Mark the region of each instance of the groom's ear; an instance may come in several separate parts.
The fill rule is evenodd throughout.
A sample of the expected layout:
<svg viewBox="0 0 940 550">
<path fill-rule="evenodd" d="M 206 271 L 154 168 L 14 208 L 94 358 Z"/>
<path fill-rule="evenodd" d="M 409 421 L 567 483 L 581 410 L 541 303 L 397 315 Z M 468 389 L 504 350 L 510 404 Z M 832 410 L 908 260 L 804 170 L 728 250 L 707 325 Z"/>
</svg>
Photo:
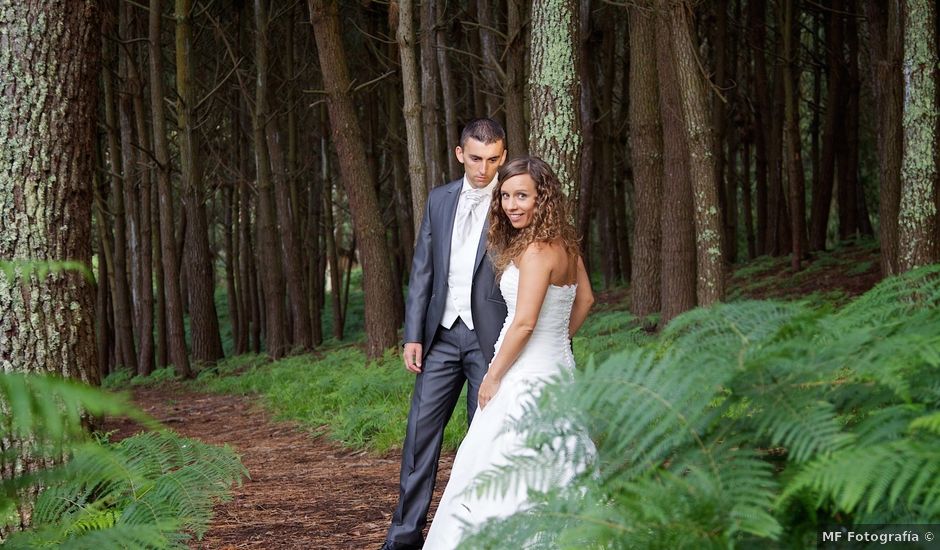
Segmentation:
<svg viewBox="0 0 940 550">
<path fill-rule="evenodd" d="M 462 147 L 459 145 L 455 147 L 454 152 L 457 159 L 459 163 L 464 164 L 464 159 Z"/>
</svg>

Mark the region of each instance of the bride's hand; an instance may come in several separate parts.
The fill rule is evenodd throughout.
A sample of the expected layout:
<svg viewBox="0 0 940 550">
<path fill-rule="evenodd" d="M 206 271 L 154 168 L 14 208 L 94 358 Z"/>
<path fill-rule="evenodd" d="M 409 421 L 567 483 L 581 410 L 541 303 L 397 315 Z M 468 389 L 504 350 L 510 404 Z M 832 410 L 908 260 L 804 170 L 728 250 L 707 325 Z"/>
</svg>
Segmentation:
<svg viewBox="0 0 940 550">
<path fill-rule="evenodd" d="M 500 380 L 488 374 L 483 377 L 478 393 L 478 402 L 480 409 L 483 409 L 498 391 L 500 384 Z"/>
</svg>

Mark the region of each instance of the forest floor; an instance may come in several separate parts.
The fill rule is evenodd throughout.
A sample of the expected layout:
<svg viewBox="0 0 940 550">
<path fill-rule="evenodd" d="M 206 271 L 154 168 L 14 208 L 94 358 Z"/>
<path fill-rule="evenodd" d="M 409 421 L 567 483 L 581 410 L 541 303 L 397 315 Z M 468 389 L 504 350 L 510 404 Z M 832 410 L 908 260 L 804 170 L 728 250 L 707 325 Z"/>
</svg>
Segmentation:
<svg viewBox="0 0 940 550">
<path fill-rule="evenodd" d="M 213 444 L 229 444 L 239 453 L 251 477 L 234 490 L 230 501 L 217 505 L 209 532 L 190 546 L 202 549 L 271 548 L 312 548 L 317 549 L 380 548 L 398 495 L 399 454 L 395 452 L 380 457 L 365 451 L 349 451 L 323 437 L 312 437 L 309 431 L 289 422 L 279 421 L 249 398 L 230 395 L 196 393 L 183 384 L 174 382 L 150 387 L 138 387 L 133 394 L 134 402 L 145 412 L 182 435 Z M 870 289 L 879 279 L 878 250 L 869 244 L 851 244 L 806 262 L 801 272 L 791 272 L 787 258 L 762 258 L 739 267 L 731 277 L 730 299 L 799 298 L 843 302 Z M 630 293 L 622 289 L 599 293 L 599 304 L 606 309 L 623 309 Z M 110 420 L 105 427 L 114 441 L 133 434 L 141 428 L 126 420 Z M 432 512 L 449 474 L 454 454 L 444 452 Z"/>
<path fill-rule="evenodd" d="M 230 395 L 194 393 L 178 382 L 155 387 L 135 389 L 132 397 L 139 408 L 179 434 L 213 444 L 233 446 L 251 476 L 241 486 L 233 488 L 232 500 L 217 505 L 210 529 L 202 539 L 191 544 L 191 548 L 206 549 L 346 549 L 379 548 L 384 540 L 398 495 L 399 455 L 377 456 L 364 451 L 349 451 L 323 437 L 313 438 L 308 431 L 287 422 L 273 420 L 268 412 L 247 398 Z M 115 441 L 134 434 L 142 428 L 127 420 L 111 420 L 104 427 Z M 450 471 L 453 453 L 443 453 L 432 513 Z"/>
</svg>

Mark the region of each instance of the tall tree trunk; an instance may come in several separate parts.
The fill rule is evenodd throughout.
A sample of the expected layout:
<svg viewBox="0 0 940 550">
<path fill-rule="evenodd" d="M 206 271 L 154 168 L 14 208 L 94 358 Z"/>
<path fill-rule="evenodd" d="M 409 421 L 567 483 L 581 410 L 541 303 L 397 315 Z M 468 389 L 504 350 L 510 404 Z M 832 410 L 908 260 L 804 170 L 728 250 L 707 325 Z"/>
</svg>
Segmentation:
<svg viewBox="0 0 940 550">
<path fill-rule="evenodd" d="M 673 51 L 689 148 L 696 241 L 696 255 L 698 278 L 697 293 L 699 305 L 708 306 L 723 299 L 725 286 L 721 250 L 721 225 L 715 176 L 713 131 L 709 123 L 705 83 L 697 58 L 697 48 L 694 42 L 688 6 L 683 2 L 670 8 L 669 32 L 673 43 Z"/>
<path fill-rule="evenodd" d="M 115 334 L 117 353 L 117 364 L 129 369 L 133 372 L 137 372 L 135 342 L 133 329 L 131 292 L 127 277 L 128 270 L 127 249 L 127 232 L 125 212 L 125 195 L 122 189 L 126 184 L 121 166 L 121 152 L 118 117 L 116 108 L 117 100 L 117 92 L 111 69 L 102 72 L 102 81 L 105 119 L 108 135 L 108 158 L 110 170 L 112 203 L 110 207 L 114 222 L 113 260 L 114 294 Z M 106 14 L 104 28 L 103 49 L 106 61 L 114 60 L 113 48 L 109 45 L 107 35 L 112 32 L 114 14 Z"/>
<path fill-rule="evenodd" d="M 845 35 L 848 55 L 844 86 L 845 119 L 843 123 L 845 130 L 844 138 L 839 138 L 843 149 L 838 159 L 839 165 L 839 235 L 841 240 L 849 239 L 856 235 L 860 226 L 858 189 L 859 185 L 859 100 L 860 82 L 858 64 L 858 39 L 856 15 L 857 9 L 855 0 L 850 0 L 847 9 L 852 15 L 846 16 Z"/>
<path fill-rule="evenodd" d="M 525 155 L 528 151 L 528 133 L 526 127 L 524 100 L 526 75 L 525 74 L 526 37 L 523 23 L 525 19 L 526 3 L 521 0 L 506 0 L 507 26 L 506 57 L 506 74 L 504 92 L 505 99 L 507 144 L 510 157 Z"/>
<path fill-rule="evenodd" d="M 500 72 L 501 62 L 496 50 L 495 26 L 492 7 L 490 0 L 476 0 L 476 12 L 480 38 L 480 51 L 483 61 L 481 73 L 486 86 L 485 102 L 486 106 L 486 117 L 496 117 L 499 106 L 497 99 L 498 93 L 502 88 L 500 84 Z"/>
<path fill-rule="evenodd" d="M 395 308 L 394 293 L 401 291 L 394 287 L 385 237 L 373 184 L 375 180 L 366 160 L 361 132 L 348 91 L 350 82 L 341 40 L 338 12 L 335 0 L 308 0 L 325 87 L 333 137 L 360 251 L 365 299 L 365 328 L 367 336 L 367 351 L 370 358 L 379 357 L 386 349 L 395 345 L 399 319 L 394 316 Z"/>
<path fill-rule="evenodd" d="M 662 283 L 661 290 L 661 322 L 663 326 L 682 312 L 690 310 L 696 306 L 696 250 L 693 201 L 689 167 L 689 155 L 675 66 L 672 42 L 666 21 L 666 13 L 657 13 L 656 47 L 659 97 L 663 136 L 663 196 L 668 197 L 672 207 L 661 209 Z"/>
<path fill-rule="evenodd" d="M 282 259 L 276 224 L 276 216 L 273 193 L 273 180 L 268 142 L 265 136 L 266 122 L 270 116 L 267 97 L 269 91 L 268 78 L 268 52 L 264 36 L 268 19 L 266 6 L 268 0 L 254 0 L 256 31 L 255 35 L 256 97 L 253 119 L 253 130 L 258 187 L 257 222 L 259 258 L 263 267 L 260 274 L 265 306 L 265 339 L 267 352 L 270 357 L 276 359 L 286 355 L 288 345 L 285 322 L 286 316 L 284 309 L 284 278 L 282 270 Z"/>
<path fill-rule="evenodd" d="M 833 0 L 831 11 L 827 12 L 826 42 L 827 46 L 827 83 L 826 114 L 823 131 L 822 154 L 819 179 L 815 181 L 812 196 L 812 208 L 810 226 L 810 249 L 821 250 L 825 249 L 832 198 L 837 140 L 843 139 L 841 135 L 842 128 L 843 80 L 841 72 L 844 62 L 842 54 L 843 42 L 843 19 L 840 13 L 843 8 L 843 0 Z"/>
<path fill-rule="evenodd" d="M 716 93 L 710 95 L 712 126 L 714 130 L 714 153 L 717 188 L 721 220 L 723 256 L 726 262 L 733 263 L 732 250 L 735 245 L 736 236 L 730 228 L 730 214 L 734 206 L 730 201 L 725 182 L 726 163 L 724 146 L 726 141 L 728 110 L 725 98 Z M 715 20 L 713 55 L 714 71 L 714 84 L 721 90 L 729 90 L 728 76 L 729 72 L 728 65 L 728 0 L 718 0 L 712 2 L 711 8 L 714 12 Z"/>
<path fill-rule="evenodd" d="M 98 237 L 98 259 L 96 314 L 97 355 L 99 368 L 102 378 L 110 374 L 114 365 L 111 360 L 114 347 L 113 291 L 113 278 L 108 275 L 114 272 L 110 227 L 107 210 L 105 206 L 109 185 L 102 177 L 103 171 L 97 169 L 94 173 L 94 214 Z M 96 163 L 100 167 L 104 165 L 101 150 L 100 141 L 96 141 L 95 148 Z"/>
<path fill-rule="evenodd" d="M 636 201 L 635 211 L 636 219 L 634 236 L 631 281 L 631 312 L 641 319 L 660 310 L 661 276 L 661 249 L 660 205 L 662 200 L 662 130 L 657 89 L 658 79 L 656 67 L 656 32 L 655 17 L 647 6 L 631 8 L 629 12 L 630 22 L 629 34 L 630 44 L 630 140 Z"/>
<path fill-rule="evenodd" d="M 577 47 L 578 27 L 578 4 L 573 0 L 534 0 L 532 4 L 529 89 L 531 98 L 530 107 L 531 132 L 529 138 L 529 152 L 543 159 L 553 168 L 561 183 L 565 194 L 577 204 L 579 185 L 578 181 L 581 140 L 579 117 L 580 86 L 577 74 L 579 51 Z"/>
<path fill-rule="evenodd" d="M 748 21 L 751 52 L 754 60 L 754 92 L 757 104 L 753 114 L 752 129 L 755 147 L 755 176 L 757 221 L 756 228 L 756 254 L 760 256 L 766 253 L 765 244 L 768 232 L 767 191 L 768 158 L 767 157 L 769 130 L 771 122 L 771 104 L 765 53 L 766 45 L 766 32 L 765 17 L 766 9 L 765 0 L 750 0 L 748 4 Z"/>
<path fill-rule="evenodd" d="M 871 72 L 870 76 L 875 105 L 875 123 L 877 144 L 879 179 L 879 239 L 881 251 L 881 273 L 886 277 L 899 273 L 898 256 L 898 217 L 901 182 L 900 176 L 903 148 L 902 125 L 902 101 L 903 87 L 901 67 L 903 52 L 903 38 L 901 5 L 900 0 L 867 0 L 864 4 L 868 29 Z"/>
<path fill-rule="evenodd" d="M 41 277 L 36 269 L 17 269 L 12 276 L 0 276 L 0 330 L 4 343 L 0 348 L 0 367 L 5 372 L 51 373 L 97 385 L 99 376 L 94 329 L 95 287 L 90 273 L 92 256 L 91 209 L 93 200 L 95 124 L 100 60 L 97 1 L 25 1 L 4 3 L 1 28 L 4 44 L 0 60 L 0 89 L 5 90 L 0 106 L 0 215 L 4 225 L 4 238 L 0 240 L 0 258 L 17 262 L 77 261 L 90 271 L 88 277 L 73 270 L 53 271 Z M 8 481 L 49 465 L 46 461 L 29 455 L 34 443 L 6 438 L 0 439 L 0 480 Z M 28 526 L 30 512 L 27 506 L 21 506 L 17 528 Z M 6 534 L 11 510 L 6 511 L 0 539 Z"/>
<path fill-rule="evenodd" d="M 158 193 L 159 193 L 160 238 L 163 275 L 166 297 L 167 333 L 170 358 L 178 374 L 185 377 L 192 376 L 185 340 L 183 320 L 183 304 L 179 280 L 180 264 L 176 245 L 173 202 L 170 181 L 170 162 L 167 139 L 164 104 L 164 93 L 161 36 L 161 0 L 150 0 L 148 41 L 149 49 L 151 105 Z"/>
<path fill-rule="evenodd" d="M 276 211 L 275 217 L 276 221 L 275 228 L 280 238 L 282 258 L 285 268 L 284 276 L 289 304 L 292 335 L 290 341 L 293 347 L 298 347 L 302 351 L 312 350 L 312 344 L 309 319 L 306 306 L 307 302 L 306 291 L 304 287 L 302 258 L 297 224 L 291 216 L 292 212 L 288 178 L 289 174 L 282 145 L 281 133 L 276 124 L 277 116 L 264 106 L 265 129 L 269 156 L 273 170 L 274 191 Z M 265 40 L 266 31 L 260 39 Z"/>
<path fill-rule="evenodd" d="M 413 235 L 418 233 L 427 197 L 427 178 L 423 152 L 424 140 L 422 121 L 422 111 L 418 73 L 418 68 L 415 51 L 413 0 L 398 0 L 399 10 L 396 22 L 392 16 L 390 25 L 395 31 L 401 62 L 403 93 L 403 111 L 407 141 L 407 152 L 412 204 Z"/>
<path fill-rule="evenodd" d="M 157 185 L 151 185 L 151 209 L 153 249 L 152 260 L 152 268 L 154 277 L 155 309 L 155 332 L 156 336 L 155 351 L 156 368 L 165 368 L 170 364 L 168 330 L 166 291 L 166 287 L 163 270 L 162 241 L 161 233 L 162 229 L 159 207 L 159 190 Z M 160 167 L 154 166 L 154 175 L 158 171 Z"/>
<path fill-rule="evenodd" d="M 594 173 L 595 169 L 595 127 L 593 114 L 595 101 L 591 85 L 592 77 L 590 56 L 591 16 L 592 0 L 580 0 L 579 7 L 579 46 L 580 50 L 578 71 L 580 80 L 583 84 L 580 91 L 579 108 L 583 141 L 580 153 L 579 180 L 579 199 L 576 220 L 579 236 L 582 236 L 581 254 L 587 268 L 589 268 L 588 258 L 590 249 L 589 235 L 591 217 L 589 213 L 593 206 Z"/>
<path fill-rule="evenodd" d="M 754 233 L 753 210 L 752 196 L 750 178 L 751 168 L 751 150 L 750 143 L 746 141 L 743 143 L 742 160 L 742 204 L 745 222 L 745 227 L 748 255 L 748 259 L 752 260 L 757 257 L 757 246 Z"/>
<path fill-rule="evenodd" d="M 185 207 L 187 211 L 187 225 L 185 255 L 191 321 L 190 326 L 193 359 L 210 365 L 223 357 L 218 319 L 214 300 L 215 288 L 211 251 L 208 239 L 208 226 L 204 202 L 203 177 L 198 136 L 195 126 L 196 84 L 193 54 L 192 19 L 193 11 L 192 0 L 176 0 L 175 10 L 176 24 L 176 60 L 177 116 L 179 136 L 180 166 Z"/>
<path fill-rule="evenodd" d="M 139 280 L 138 287 L 138 294 L 140 302 L 137 337 L 140 344 L 138 359 L 138 374 L 149 375 L 154 368 L 154 310 L 153 277 L 152 188 L 152 170 L 149 162 L 144 162 L 144 156 L 151 154 L 150 134 L 146 121 L 143 92 L 143 81 L 141 77 L 139 48 L 136 44 L 133 48 L 134 55 L 128 58 L 128 70 L 130 78 L 128 86 L 133 108 L 135 134 L 138 139 L 139 200 L 139 208 L 137 212 L 139 227 L 139 243 L 137 275 Z M 139 28 L 134 17 L 133 28 Z"/>
<path fill-rule="evenodd" d="M 121 158 L 123 181 L 122 190 L 126 229 L 127 259 L 127 274 L 130 280 L 132 325 L 136 341 L 141 339 L 140 329 L 142 304 L 140 243 L 139 198 L 137 186 L 140 178 L 139 145 L 135 132 L 132 99 L 134 88 L 131 66 L 134 62 L 131 58 L 129 48 L 131 21 L 130 6 L 125 3 L 118 3 L 119 28 L 118 33 L 118 72 L 121 82 L 121 89 L 118 95 L 120 139 L 121 143 Z M 139 366 L 139 356 L 135 356 L 136 372 L 139 374 L 151 368 Z"/>
<path fill-rule="evenodd" d="M 325 176 L 324 210 L 325 214 L 324 230 L 326 237 L 327 251 L 330 275 L 331 303 L 333 337 L 337 340 L 343 340 L 345 315 L 342 303 L 342 269 L 340 265 L 336 235 L 339 228 L 334 224 L 332 189 L 332 182 Z"/>
<path fill-rule="evenodd" d="M 791 268 L 795 271 L 800 270 L 803 253 L 805 197 L 805 187 L 799 126 L 800 117 L 799 100 L 800 72 L 798 63 L 800 38 L 799 15 L 799 0 L 785 0 L 782 30 L 783 34 L 786 69 L 784 76 L 785 114 L 785 130 L 787 154 L 787 174 L 789 186 L 789 201 L 791 216 Z"/>
<path fill-rule="evenodd" d="M 938 139 L 937 80 L 938 63 L 937 36 L 937 6 L 931 0 L 905 0 L 903 5 L 904 19 L 904 53 L 903 66 L 905 87 L 903 108 L 904 144 L 901 172 L 901 198 L 899 216 L 899 267 L 902 272 L 938 261 L 937 231 L 938 227 L 936 198 L 938 173 L 937 158 Z"/>
<path fill-rule="evenodd" d="M 445 117 L 445 135 L 446 141 L 444 149 L 448 150 L 456 146 L 459 140 L 457 113 L 457 95 L 456 86 L 450 63 L 450 57 L 446 48 L 448 43 L 445 13 L 445 3 L 439 3 L 436 8 L 435 46 Z M 458 161 L 455 154 L 447 154 L 448 164 L 448 173 L 445 179 L 449 181 L 463 175 L 462 167 Z"/>
<path fill-rule="evenodd" d="M 426 185 L 428 190 L 444 183 L 443 170 L 445 163 L 442 154 L 447 147 L 440 143 L 440 133 L 439 72 L 437 68 L 437 57 L 435 51 L 435 34 L 432 29 L 436 22 L 435 14 L 436 2 L 423 2 L 421 6 L 420 20 L 421 34 L 421 49 L 420 53 L 421 71 L 421 80 L 422 114 L 424 126 L 424 149 L 423 153 L 426 166 Z"/>
</svg>

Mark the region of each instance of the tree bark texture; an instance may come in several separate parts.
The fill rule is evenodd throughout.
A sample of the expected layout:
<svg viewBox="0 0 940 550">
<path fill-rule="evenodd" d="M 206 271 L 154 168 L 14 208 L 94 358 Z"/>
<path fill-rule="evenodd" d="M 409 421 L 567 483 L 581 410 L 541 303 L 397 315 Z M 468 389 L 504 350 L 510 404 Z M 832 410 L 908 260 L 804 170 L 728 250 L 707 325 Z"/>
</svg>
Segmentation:
<svg viewBox="0 0 940 550">
<path fill-rule="evenodd" d="M 635 194 L 635 224 L 631 281 L 631 312 L 641 319 L 660 310 L 661 277 L 661 244 L 660 205 L 662 201 L 663 150 L 656 61 L 656 34 L 655 15 L 648 9 L 636 7 L 630 9 L 630 49 L 630 146 L 632 157 Z"/>
<path fill-rule="evenodd" d="M 805 180 L 799 128 L 800 113 L 799 102 L 799 47 L 801 34 L 798 19 L 798 0 L 785 0 L 782 30 L 784 34 L 784 53 L 786 68 L 784 75 L 785 115 L 785 128 L 787 159 L 787 172 L 789 187 L 789 203 L 791 215 L 791 270 L 798 271 L 801 267 L 805 227 L 804 219 L 805 203 Z"/>
<path fill-rule="evenodd" d="M 174 206 L 170 178 L 170 160 L 165 119 L 163 71 L 161 40 L 162 9 L 161 0 L 150 0 L 148 42 L 150 70 L 151 114 L 154 136 L 154 151 L 155 155 L 160 223 L 160 239 L 163 277 L 166 299 L 167 333 L 169 356 L 178 374 L 185 377 L 192 376 L 184 334 L 182 293 L 179 280 L 180 260 L 176 247 Z"/>
<path fill-rule="evenodd" d="M 528 132 L 526 126 L 524 100 L 526 85 L 525 45 L 527 44 L 524 23 L 527 3 L 520 0 L 506 0 L 507 33 L 506 54 L 506 75 L 504 91 L 506 116 L 506 125 L 508 154 L 509 158 L 528 154 Z"/>
<path fill-rule="evenodd" d="M 673 52 L 688 140 L 696 238 L 696 252 L 698 279 L 697 292 L 699 305 L 707 306 L 724 299 L 723 261 L 721 251 L 721 223 L 719 210 L 712 129 L 709 123 L 705 82 L 697 58 L 697 48 L 693 39 L 692 28 L 687 4 L 681 3 L 670 9 L 669 29 L 674 48 Z"/>
<path fill-rule="evenodd" d="M 269 117 L 267 96 L 269 92 L 268 77 L 268 50 L 264 43 L 263 30 L 267 23 L 267 0 L 254 0 L 255 10 L 256 32 L 255 37 L 256 75 L 256 94 L 253 121 L 253 132 L 258 186 L 257 227 L 258 258 L 262 267 L 259 274 L 264 298 L 265 324 L 265 341 L 268 356 L 275 359 L 284 356 L 288 350 L 288 342 L 284 296 L 284 279 L 280 244 L 277 231 L 273 179 L 268 142 L 265 135 L 266 121 Z"/>
<path fill-rule="evenodd" d="M 196 97 L 195 89 L 196 83 L 193 50 L 192 21 L 193 9 L 192 0 L 176 0 L 175 10 L 176 24 L 176 57 L 177 117 L 179 136 L 180 166 L 185 207 L 187 212 L 186 239 L 184 248 L 190 311 L 190 328 L 193 360 L 211 365 L 223 357 L 218 319 L 214 298 L 215 284 L 212 261 L 212 255 L 208 239 L 208 224 L 204 201 L 202 165 L 199 161 L 201 153 L 195 117 Z"/>
<path fill-rule="evenodd" d="M 812 208 L 810 226 L 810 249 L 815 250 L 824 250 L 826 246 L 829 216 L 831 206 L 834 182 L 834 171 L 837 140 L 842 140 L 842 120 L 843 102 L 842 97 L 843 77 L 842 73 L 844 61 L 842 53 L 843 41 L 843 17 L 836 10 L 842 10 L 842 0 L 834 0 L 832 6 L 834 10 L 827 13 L 826 41 L 827 47 L 827 82 L 826 113 L 823 131 L 820 176 L 814 183 L 812 195 Z"/>
<path fill-rule="evenodd" d="M 696 259 L 694 213 L 689 167 L 689 156 L 684 121 L 676 76 L 673 49 L 664 14 L 658 14 L 657 21 L 656 43 L 658 87 L 663 136 L 663 196 L 669 198 L 671 208 L 661 208 L 661 281 L 661 325 L 665 324 L 678 315 L 696 306 Z"/>
<path fill-rule="evenodd" d="M 578 57 L 578 3 L 573 0 L 533 0 L 531 8 L 531 37 L 529 89 L 530 97 L 530 121 L 529 150 L 530 154 L 540 157 L 552 167 L 558 177 L 567 196 L 575 202 L 578 195 L 579 160 L 581 143 L 579 116 L 580 84 L 577 77 Z"/>
<path fill-rule="evenodd" d="M 938 171 L 937 149 L 938 144 L 938 111 L 936 106 L 938 58 L 936 27 L 937 7 L 931 0 L 905 0 L 903 8 L 905 21 L 903 69 L 905 87 L 903 105 L 903 154 L 901 170 L 901 197 L 899 216 L 899 267 L 902 272 L 938 261 L 937 232 L 937 204 L 936 199 Z"/>
<path fill-rule="evenodd" d="M 0 188 L 0 217 L 5 225 L 0 236 L 0 259 L 14 262 L 13 276 L 0 275 L 0 368 L 4 372 L 23 372 L 55 374 L 97 385 L 100 376 L 95 337 L 95 284 L 91 272 L 92 246 L 91 222 L 95 163 L 94 146 L 100 60 L 97 1 L 54 0 L 5 2 L 0 9 Z M 10 480 L 48 465 L 45 460 L 29 456 L 32 443 L 0 438 L 0 480 Z M 63 261 L 78 262 L 88 271 L 84 274 L 73 269 L 57 269 L 44 273 L 29 264 L 38 261 L 40 266 Z M 27 525 L 30 513 L 27 505 L 19 508 L 19 528 Z"/>
<path fill-rule="evenodd" d="M 902 122 L 902 101 L 903 91 L 902 70 L 903 42 L 901 0 L 866 0 L 864 6 L 868 26 L 871 88 L 874 96 L 879 179 L 879 239 L 881 251 L 881 272 L 885 277 L 897 274 L 899 270 L 898 259 L 898 219 L 901 183 L 901 166 L 903 151 Z"/>
<path fill-rule="evenodd" d="M 396 36 L 401 63 L 403 94 L 403 111 L 407 141 L 407 156 L 411 187 L 413 234 L 417 234 L 420 226 L 427 197 L 426 168 L 423 158 L 424 133 L 422 123 L 422 111 L 418 73 L 418 67 L 415 51 L 413 0 L 398 0 L 399 10 L 396 31 Z"/>
<path fill-rule="evenodd" d="M 377 197 L 373 185 L 375 180 L 366 160 L 362 136 L 349 93 L 349 76 L 342 44 L 337 6 L 334 0 L 308 0 L 326 92 L 331 129 L 360 252 L 359 257 L 362 265 L 365 302 L 365 325 L 367 336 L 367 353 L 370 358 L 378 357 L 388 348 L 396 344 L 399 319 L 395 316 L 394 293 L 401 291 L 394 287 L 385 237 L 385 230 L 382 224 Z"/>
</svg>

